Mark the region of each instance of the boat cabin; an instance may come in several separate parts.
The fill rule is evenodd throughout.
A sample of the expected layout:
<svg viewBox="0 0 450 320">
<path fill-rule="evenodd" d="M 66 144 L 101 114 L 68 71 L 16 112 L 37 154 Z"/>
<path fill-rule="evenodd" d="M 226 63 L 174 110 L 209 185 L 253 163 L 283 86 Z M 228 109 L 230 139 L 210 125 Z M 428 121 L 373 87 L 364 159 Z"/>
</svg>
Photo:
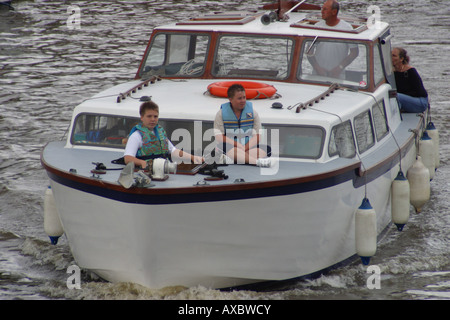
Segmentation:
<svg viewBox="0 0 450 320">
<path fill-rule="evenodd" d="M 227 101 L 226 97 L 216 97 L 207 89 L 212 83 L 224 81 L 248 81 L 267 84 L 276 88 L 276 93 L 270 97 L 262 95 L 251 100 L 259 114 L 267 133 L 264 137 L 271 144 L 273 128 L 277 130 L 280 157 L 305 161 L 327 161 L 336 157 L 352 158 L 376 146 L 400 120 L 394 93 L 395 86 L 391 61 L 390 32 L 388 25 L 381 22 L 375 27 L 368 26 L 367 19 L 344 17 L 352 25 L 352 30 L 335 30 L 315 25 L 321 20 L 317 12 L 308 10 L 286 14 L 281 20 L 275 14 L 266 12 L 237 12 L 202 15 L 180 22 L 154 29 L 135 78 L 134 82 L 107 90 L 95 97 L 95 108 L 88 102 L 81 105 L 75 114 L 68 146 L 79 147 L 124 148 L 129 131 L 139 120 L 138 107 L 146 98 L 161 103 L 160 122 L 175 144 L 183 129 L 193 135 L 201 130 L 201 139 L 180 139 L 178 147 L 199 155 L 213 143 L 212 126 L 219 105 Z M 348 55 L 345 65 L 340 65 L 340 73 L 319 73 L 313 62 L 335 63 L 329 59 L 341 55 Z M 394 123 L 388 123 L 387 119 L 393 119 Z M 104 98 L 116 94 L 115 98 Z"/>
</svg>

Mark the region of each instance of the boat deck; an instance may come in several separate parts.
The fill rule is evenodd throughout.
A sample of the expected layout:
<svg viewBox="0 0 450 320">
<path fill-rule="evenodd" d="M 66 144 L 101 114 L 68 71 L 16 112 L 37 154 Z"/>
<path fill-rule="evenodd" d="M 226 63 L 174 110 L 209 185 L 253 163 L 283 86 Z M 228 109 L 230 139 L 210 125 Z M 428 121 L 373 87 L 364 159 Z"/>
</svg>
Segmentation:
<svg viewBox="0 0 450 320">
<path fill-rule="evenodd" d="M 112 164 L 111 161 L 123 156 L 123 150 L 106 152 L 102 150 L 70 148 L 64 148 L 66 142 L 52 142 L 48 144 L 43 153 L 43 159 L 49 167 L 57 168 L 68 173 L 72 170 L 76 170 L 76 174 L 82 177 L 116 184 L 120 174 L 123 165 Z M 299 162 L 297 161 L 279 161 L 271 168 L 260 168 L 253 165 L 236 164 L 230 165 L 222 165 L 217 168 L 223 170 L 228 179 L 207 181 L 210 185 L 226 185 L 241 182 L 246 182 L 250 183 L 257 182 L 284 180 L 289 179 L 310 177 L 323 174 L 334 171 L 340 168 L 346 168 L 350 166 L 359 167 L 359 160 L 340 158 L 325 164 Z M 170 174 L 168 179 L 164 181 L 152 181 L 153 188 L 176 188 L 191 187 L 204 180 L 208 176 L 198 173 L 193 175 L 181 174 Z M 105 174 L 98 174 L 94 175 L 91 171 L 95 168 L 95 163 L 103 163 L 108 169 Z"/>
</svg>

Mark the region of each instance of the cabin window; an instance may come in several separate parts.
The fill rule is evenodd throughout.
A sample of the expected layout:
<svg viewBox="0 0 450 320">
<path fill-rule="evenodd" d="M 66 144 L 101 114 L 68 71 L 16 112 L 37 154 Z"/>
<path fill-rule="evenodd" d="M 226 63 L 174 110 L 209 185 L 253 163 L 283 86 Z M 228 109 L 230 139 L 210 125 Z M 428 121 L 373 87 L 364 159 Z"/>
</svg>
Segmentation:
<svg viewBox="0 0 450 320">
<path fill-rule="evenodd" d="M 373 129 L 372 122 L 369 109 L 354 118 L 354 126 L 356 137 L 359 153 L 362 154 L 373 146 L 375 142 L 374 134 Z"/>
<path fill-rule="evenodd" d="M 125 148 L 127 140 L 132 128 L 141 122 L 139 118 L 116 116 L 93 114 L 79 114 L 75 120 L 74 128 L 72 131 L 71 143 L 75 145 L 83 145 L 107 147 L 118 148 Z M 190 153 L 201 154 L 212 142 L 215 146 L 213 127 L 213 122 L 185 120 L 173 120 L 159 119 L 158 123 L 164 128 L 169 138 L 176 148 Z"/>
<path fill-rule="evenodd" d="M 386 115 L 384 100 L 381 100 L 376 104 L 372 107 L 372 111 L 377 141 L 379 141 L 383 138 L 388 134 L 388 125 Z"/>
<path fill-rule="evenodd" d="M 290 68 L 294 43 L 293 39 L 285 38 L 280 38 L 249 36 L 238 36 L 226 35 L 220 37 L 214 62 L 213 75 L 219 77 L 243 77 L 260 78 L 285 79 L 288 75 Z M 252 48 L 248 51 L 246 48 Z"/>
<path fill-rule="evenodd" d="M 205 151 L 209 154 L 216 145 L 214 135 L 213 126 L 213 122 L 208 121 L 176 120 L 159 119 L 159 123 L 165 130 L 170 140 L 176 148 L 195 155 L 203 155 Z"/>
<path fill-rule="evenodd" d="M 352 158 L 356 155 L 356 150 L 354 140 L 353 133 L 350 121 L 349 120 L 333 127 L 331 131 L 330 139 L 328 148 L 328 152 L 330 157 L 337 155 L 344 158 Z"/>
<path fill-rule="evenodd" d="M 261 144 L 270 146 L 274 155 L 278 153 L 280 157 L 316 159 L 321 158 L 324 138 L 324 131 L 322 127 L 302 126 L 285 126 L 265 125 L 261 133 Z M 215 149 L 216 145 L 214 134 L 213 123 L 208 121 L 176 120 L 172 119 L 168 120 L 164 119 L 160 119 L 159 124 L 163 127 L 174 146 L 179 149 L 197 155 L 208 155 Z"/>
<path fill-rule="evenodd" d="M 374 46 L 374 77 L 375 85 L 379 84 L 381 82 L 385 79 L 383 69 L 383 64 L 381 59 L 380 50 L 379 44 L 378 44 Z"/>
<path fill-rule="evenodd" d="M 304 40 L 302 47 L 301 60 L 298 72 L 298 78 L 303 81 L 329 84 L 330 82 L 335 83 L 363 88 L 368 87 L 369 81 L 368 75 L 369 73 L 367 47 L 365 44 L 359 44 L 355 42 L 338 40 L 327 40 L 319 38 Z"/>
<path fill-rule="evenodd" d="M 267 145 L 271 147 L 273 155 L 279 154 L 280 157 L 295 158 L 317 159 L 321 157 L 322 153 L 324 138 L 324 129 L 320 127 L 310 126 L 298 126 L 264 125 L 264 128 L 261 133 L 261 140 L 260 144 Z"/>
<path fill-rule="evenodd" d="M 208 36 L 199 34 L 180 34 L 158 33 L 153 39 L 148 51 L 147 55 L 140 73 L 140 77 L 147 77 L 155 75 L 160 76 L 198 76 L 202 74 L 204 70 L 210 38 Z"/>
<path fill-rule="evenodd" d="M 81 114 L 76 117 L 72 132 L 71 141 L 72 145 L 85 145 L 118 148 L 124 148 L 129 134 L 132 127 L 140 122 L 139 118 L 112 116 L 108 115 L 90 114 Z"/>
</svg>

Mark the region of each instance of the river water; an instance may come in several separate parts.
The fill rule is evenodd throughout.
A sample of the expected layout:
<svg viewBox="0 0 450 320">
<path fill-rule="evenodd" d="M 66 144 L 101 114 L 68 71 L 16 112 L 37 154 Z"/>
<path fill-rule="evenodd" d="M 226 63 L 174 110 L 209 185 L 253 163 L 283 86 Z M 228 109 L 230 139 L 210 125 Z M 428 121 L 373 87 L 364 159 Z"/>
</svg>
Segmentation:
<svg viewBox="0 0 450 320">
<path fill-rule="evenodd" d="M 379 6 L 382 20 L 389 22 L 392 26 L 394 46 L 405 46 L 411 57 L 411 64 L 417 68 L 430 95 L 432 106 L 432 120 L 440 131 L 441 163 L 431 184 L 431 199 L 420 214 L 411 211 L 411 218 L 402 233 L 393 226 L 382 240 L 371 263 L 379 268 L 381 275 L 380 286 L 369 289 L 370 275 L 358 261 L 333 271 L 314 280 L 297 282 L 282 286 L 268 287 L 261 291 L 248 290 L 227 292 L 200 287 L 190 288 L 174 287 L 161 290 L 152 290 L 128 283 L 116 284 L 107 283 L 86 272 L 82 272 L 81 289 L 69 289 L 67 268 L 75 263 L 64 235 L 56 246 L 51 245 L 43 229 L 43 201 L 48 179 L 40 163 L 40 151 L 48 141 L 61 139 L 67 129 L 74 106 L 101 90 L 133 78 L 153 27 L 162 23 L 188 17 L 198 11 L 209 12 L 217 10 L 242 10 L 258 8 L 263 2 L 254 0 L 226 1 L 171 0 L 159 1 L 86 1 L 13 1 L 14 11 L 0 9 L 0 300 L 22 299 L 26 300 L 167 299 L 261 299 L 276 300 L 325 299 L 450 300 L 450 178 L 449 109 L 450 13 L 447 1 L 429 0 L 413 0 L 341 1 L 342 12 L 367 16 L 368 4 Z M 80 13 L 80 19 L 76 19 L 75 13 Z"/>
</svg>

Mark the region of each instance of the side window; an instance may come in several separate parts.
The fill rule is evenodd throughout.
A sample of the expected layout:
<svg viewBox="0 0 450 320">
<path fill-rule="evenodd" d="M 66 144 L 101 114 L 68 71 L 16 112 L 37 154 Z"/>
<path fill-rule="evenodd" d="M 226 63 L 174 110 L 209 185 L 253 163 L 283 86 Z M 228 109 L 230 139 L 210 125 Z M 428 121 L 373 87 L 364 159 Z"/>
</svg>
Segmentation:
<svg viewBox="0 0 450 320">
<path fill-rule="evenodd" d="M 139 118 L 128 118 L 115 116 L 96 114 L 79 114 L 75 120 L 73 131 L 72 129 L 71 143 L 75 145 L 84 145 L 99 146 L 115 148 L 124 148 L 129 134 L 134 125 L 139 124 Z"/>
<path fill-rule="evenodd" d="M 194 121 L 172 120 L 160 119 L 159 123 L 165 130 L 169 138 L 176 148 L 192 154 L 202 154 L 206 147 L 214 141 L 213 135 L 205 135 L 206 130 L 210 130 L 212 133 L 213 124 L 212 122 L 204 121 Z"/>
<path fill-rule="evenodd" d="M 385 107 L 384 100 L 381 100 L 376 104 L 372 107 L 372 111 L 374 123 L 375 130 L 377 141 L 379 141 L 388 134 L 388 125 L 386 117 Z"/>
<path fill-rule="evenodd" d="M 332 128 L 331 133 L 328 149 L 329 156 L 339 155 L 341 157 L 348 158 L 352 158 L 355 156 L 356 152 L 355 146 L 352 129 L 350 121 L 345 122 L 337 125 Z"/>
<path fill-rule="evenodd" d="M 375 142 L 374 135 L 371 118 L 369 109 L 368 110 L 355 117 L 354 121 L 354 125 L 356 137 L 358 148 L 360 154 L 366 151 L 373 146 Z"/>
<path fill-rule="evenodd" d="M 379 44 L 377 44 L 373 47 L 374 53 L 374 84 L 377 85 L 382 81 L 384 80 L 383 65 L 381 58 L 380 52 L 380 48 Z"/>
</svg>

